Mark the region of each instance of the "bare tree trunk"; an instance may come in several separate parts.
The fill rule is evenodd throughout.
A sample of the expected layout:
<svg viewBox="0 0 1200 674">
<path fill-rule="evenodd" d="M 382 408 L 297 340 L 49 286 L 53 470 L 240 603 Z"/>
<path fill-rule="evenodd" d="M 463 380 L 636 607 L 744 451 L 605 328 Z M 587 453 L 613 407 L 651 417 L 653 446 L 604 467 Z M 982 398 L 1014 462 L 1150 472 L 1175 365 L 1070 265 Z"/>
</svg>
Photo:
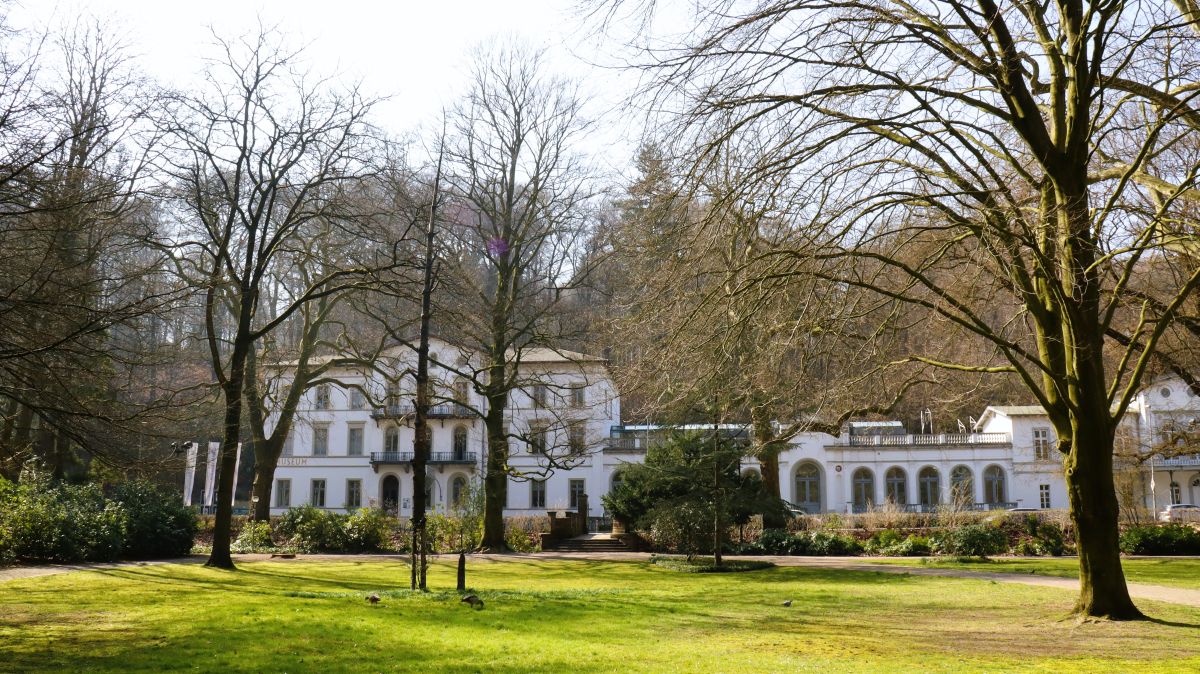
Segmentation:
<svg viewBox="0 0 1200 674">
<path fill-rule="evenodd" d="M 262 522 L 268 522 L 270 518 L 271 500 L 273 492 L 273 481 L 281 453 L 284 439 L 279 433 L 273 433 L 270 438 L 255 438 L 253 450 L 255 461 L 255 469 L 252 488 L 252 500 L 251 519 Z"/>
</svg>

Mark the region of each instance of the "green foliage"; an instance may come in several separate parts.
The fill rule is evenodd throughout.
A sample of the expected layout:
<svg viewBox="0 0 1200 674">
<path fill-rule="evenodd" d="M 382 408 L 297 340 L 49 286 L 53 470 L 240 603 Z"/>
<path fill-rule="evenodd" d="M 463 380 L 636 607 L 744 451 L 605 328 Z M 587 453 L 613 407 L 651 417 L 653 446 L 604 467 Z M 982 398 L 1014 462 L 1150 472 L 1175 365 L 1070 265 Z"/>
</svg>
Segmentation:
<svg viewBox="0 0 1200 674">
<path fill-rule="evenodd" d="M 1130 527 L 1120 537 L 1120 547 L 1123 553 L 1140 555 L 1200 555 L 1200 532 L 1188 526 L 1176 523 L 1157 526 Z"/>
<path fill-rule="evenodd" d="M 826 531 L 816 531 L 809 534 L 808 554 L 818 556 L 837 556 L 856 555 L 862 553 L 862 545 L 852 537 Z"/>
<path fill-rule="evenodd" d="M 362 508 L 345 517 L 342 524 L 345 532 L 344 541 L 346 551 L 354 553 L 379 551 L 385 548 L 390 538 L 390 531 L 396 521 L 381 510 L 375 509 Z"/>
<path fill-rule="evenodd" d="M 700 432 L 673 436 L 665 443 L 648 449 L 644 463 L 624 466 L 620 484 L 601 499 L 607 510 L 640 530 L 650 532 L 650 538 L 656 546 L 692 555 L 713 550 L 715 526 L 723 532 L 729 525 L 747 523 L 753 514 L 781 505 L 778 500 L 765 495 L 760 478 L 754 474 L 744 476 L 739 473 L 744 449 L 727 439 L 714 440 L 710 434 Z"/>
<path fill-rule="evenodd" d="M 540 532 L 531 531 L 521 526 L 516 526 L 511 522 L 506 522 L 505 535 L 505 540 L 506 544 L 513 552 L 524 553 L 538 552 L 540 546 L 540 539 L 538 535 Z"/>
<path fill-rule="evenodd" d="M 248 521 L 243 524 L 237 538 L 231 545 L 232 552 L 243 554 L 247 553 L 268 552 L 276 549 L 272 536 L 270 522 Z"/>
<path fill-rule="evenodd" d="M 190 551 L 198 526 L 194 511 L 184 505 L 175 494 L 146 481 L 131 481 L 117 485 L 112 492 L 111 499 L 122 505 L 128 516 L 123 556 L 132 559 L 147 559 L 185 556 Z"/>
<path fill-rule="evenodd" d="M 1008 547 L 1007 536 L 1000 528 L 983 524 L 972 524 L 939 532 L 930 537 L 930 545 L 933 551 L 938 554 L 972 557 L 984 557 L 1005 552 Z"/>
<path fill-rule="evenodd" d="M 127 514 L 121 504 L 106 499 L 98 485 L 70 485 L 55 483 L 48 472 L 32 463 L 25 466 L 17 487 L 6 486 L 0 502 L 0 530 L 4 531 L 3 557 L 12 560 L 62 562 L 95 561 L 110 561 L 119 558 L 126 536 Z"/>
<path fill-rule="evenodd" d="M 278 533 L 300 551 L 307 552 L 340 552 L 346 549 L 346 533 L 338 514 L 308 505 L 291 508 L 280 518 L 277 528 Z"/>
<path fill-rule="evenodd" d="M 885 529 L 874 534 L 867 540 L 863 546 L 864 551 L 870 554 L 885 556 L 922 556 L 929 555 L 931 551 L 928 538 L 911 534 L 906 536 L 894 529 Z"/>
<path fill-rule="evenodd" d="M 843 556 L 860 554 L 864 548 L 854 537 L 823 530 L 793 533 L 779 529 L 764 530 L 757 543 L 748 547 L 748 552 L 760 552 L 764 554 L 779 555 L 814 556 Z"/>
</svg>

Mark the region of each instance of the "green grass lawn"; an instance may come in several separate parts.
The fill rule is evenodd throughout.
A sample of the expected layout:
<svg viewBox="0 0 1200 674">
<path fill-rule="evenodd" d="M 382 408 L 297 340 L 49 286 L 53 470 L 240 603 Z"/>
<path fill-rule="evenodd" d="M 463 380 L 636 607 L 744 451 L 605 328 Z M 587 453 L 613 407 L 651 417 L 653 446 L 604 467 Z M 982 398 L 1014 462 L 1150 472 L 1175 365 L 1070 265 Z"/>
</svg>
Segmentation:
<svg viewBox="0 0 1200 674">
<path fill-rule="evenodd" d="M 1200 609 L 1142 602 L 1158 622 L 1082 624 L 1062 619 L 1075 599 L 1072 592 L 974 580 L 805 568 L 780 568 L 733 574 L 679 573 L 645 564 L 514 559 L 470 561 L 468 581 L 487 603 L 483 611 L 473 611 L 450 592 L 415 594 L 403 590 L 408 568 L 400 563 L 372 561 L 302 561 L 243 563 L 239 572 L 216 571 L 196 565 L 161 565 L 65 574 L 0 583 L 0 671 L 137 671 L 189 670 L 203 672 L 549 671 L 782 672 L 829 671 L 1195 671 L 1200 669 Z M 432 587 L 453 587 L 453 566 L 440 564 L 431 571 Z M 383 603 L 372 607 L 363 598 L 370 591 L 383 591 Z"/>
<path fill-rule="evenodd" d="M 1078 578 L 1078 560 L 1074 558 L 1033 558 L 1013 559 L 1000 557 L 976 561 L 959 561 L 953 558 L 931 558 L 877 559 L 864 558 L 864 561 L 910 566 L 921 566 L 979 571 L 1045 575 L 1069 578 Z M 1123 568 L 1127 581 L 1193 589 L 1200 589 L 1200 559 L 1142 558 L 1123 559 Z"/>
</svg>

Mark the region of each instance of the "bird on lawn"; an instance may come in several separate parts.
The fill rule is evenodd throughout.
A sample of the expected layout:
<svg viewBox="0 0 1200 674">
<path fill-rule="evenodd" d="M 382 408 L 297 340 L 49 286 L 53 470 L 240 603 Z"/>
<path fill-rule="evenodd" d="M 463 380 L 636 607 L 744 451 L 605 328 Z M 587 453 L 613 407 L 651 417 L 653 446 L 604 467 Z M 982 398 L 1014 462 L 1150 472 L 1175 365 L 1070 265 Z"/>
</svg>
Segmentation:
<svg viewBox="0 0 1200 674">
<path fill-rule="evenodd" d="M 474 594 L 469 594 L 462 598 L 461 602 L 470 604 L 475 610 L 481 610 L 484 606 L 484 601 Z"/>
<path fill-rule="evenodd" d="M 380 602 L 380 598 L 378 594 L 372 593 L 365 598 L 370 604 L 374 605 Z"/>
<path fill-rule="evenodd" d="M 792 600 L 784 600 L 783 605 L 785 607 L 790 607 L 792 604 Z"/>
</svg>

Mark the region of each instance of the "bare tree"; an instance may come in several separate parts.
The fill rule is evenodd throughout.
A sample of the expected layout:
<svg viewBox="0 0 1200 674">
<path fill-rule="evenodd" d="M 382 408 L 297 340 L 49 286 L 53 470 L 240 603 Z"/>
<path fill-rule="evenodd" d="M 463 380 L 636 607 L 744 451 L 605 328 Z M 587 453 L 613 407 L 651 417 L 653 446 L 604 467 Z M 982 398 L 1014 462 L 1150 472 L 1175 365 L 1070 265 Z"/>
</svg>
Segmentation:
<svg viewBox="0 0 1200 674">
<path fill-rule="evenodd" d="M 485 505 L 483 548 L 496 550 L 504 547 L 503 511 L 510 469 L 505 418 L 511 392 L 531 383 L 522 380 L 521 355 L 536 346 L 554 346 L 557 335 L 553 315 L 572 290 L 587 281 L 589 267 L 583 255 L 589 221 L 589 205 L 594 193 L 590 171 L 573 147 L 587 128 L 574 84 L 547 74 L 540 53 L 512 45 L 497 45 L 476 55 L 469 94 L 452 113 L 445 154 L 448 204 L 445 210 L 443 232 L 445 300 L 440 309 L 439 325 L 451 325 L 450 316 L 459 316 L 456 338 L 482 354 L 483 365 L 467 374 L 487 402 L 483 415 L 488 441 L 484 483 Z"/>
<path fill-rule="evenodd" d="M 179 295 L 180 288 L 165 277 L 160 218 L 141 189 L 155 141 L 146 124 L 156 97 L 136 73 L 119 37 L 100 23 L 81 19 L 47 38 L 16 35 L 4 27 L 7 48 L 0 57 L 0 267 L 5 269 L 0 286 L 0 471 L 13 474 L 32 451 L 46 458 L 60 475 L 77 446 L 108 461 L 122 458 L 109 440 L 129 441 L 144 433 L 172 398 L 158 395 L 155 346 L 128 337 L 155 322 Z M 32 48 L 17 58 L 13 51 Z"/>
<path fill-rule="evenodd" d="M 987 357 L 967 362 L 940 359 L 916 344 L 907 359 L 960 372 L 1014 374 L 1046 411 L 1057 433 L 1078 540 L 1081 587 L 1078 615 L 1132 620 L 1142 615 L 1129 599 L 1118 552 L 1118 505 L 1113 483 L 1113 440 L 1118 424 L 1133 400 L 1164 336 L 1200 282 L 1200 268 L 1184 265 L 1177 242 L 1194 240 L 1195 226 L 1179 208 L 1193 194 L 1200 163 L 1181 143 L 1193 133 L 1196 61 L 1200 45 L 1191 11 L 1183 16 L 1167 4 L 979 2 L 942 3 L 766 2 L 749 8 L 729 1 L 705 4 L 696 38 L 659 62 L 666 96 L 688 101 L 682 114 L 702 147 L 700 164 L 749 138 L 767 146 L 746 177 L 779 182 L 808 195 L 805 206 L 786 213 L 794 227 L 793 240 L 763 255 L 773 266 L 762 278 L 824 279 L 857 287 L 934 315 L 988 345 Z M 1154 258 L 1174 267 L 1170 288 L 1157 303 L 1130 295 L 1131 280 L 1142 263 Z M 1010 297 L 1016 312 L 985 312 L 988 295 Z M 1123 309 L 1133 306 L 1136 315 L 1119 340 L 1110 335 Z M 979 285 L 950 282 L 967 269 Z"/>
<path fill-rule="evenodd" d="M 220 53 L 208 66 L 206 87 L 197 93 L 177 95 L 170 126 L 171 162 L 166 169 L 175 186 L 175 198 L 188 238 L 181 241 L 180 270 L 204 289 L 206 333 L 213 372 L 223 396 L 224 415 L 217 490 L 217 517 L 210 566 L 233 568 L 229 547 L 234 473 L 241 428 L 247 363 L 256 342 L 269 334 L 307 304 L 373 282 L 373 270 L 392 265 L 392 251 L 366 244 L 335 266 L 314 269 L 311 283 L 268 313 L 263 294 L 265 284 L 282 252 L 309 224 L 320 220 L 341 227 L 360 216 L 347 192 L 371 174 L 376 142 L 366 118 L 374 103 L 355 90 L 337 91 L 327 81 L 313 81 L 299 70 L 300 54 L 283 50 L 271 30 L 260 30 L 257 34 L 234 40 L 215 39 Z"/>
</svg>

